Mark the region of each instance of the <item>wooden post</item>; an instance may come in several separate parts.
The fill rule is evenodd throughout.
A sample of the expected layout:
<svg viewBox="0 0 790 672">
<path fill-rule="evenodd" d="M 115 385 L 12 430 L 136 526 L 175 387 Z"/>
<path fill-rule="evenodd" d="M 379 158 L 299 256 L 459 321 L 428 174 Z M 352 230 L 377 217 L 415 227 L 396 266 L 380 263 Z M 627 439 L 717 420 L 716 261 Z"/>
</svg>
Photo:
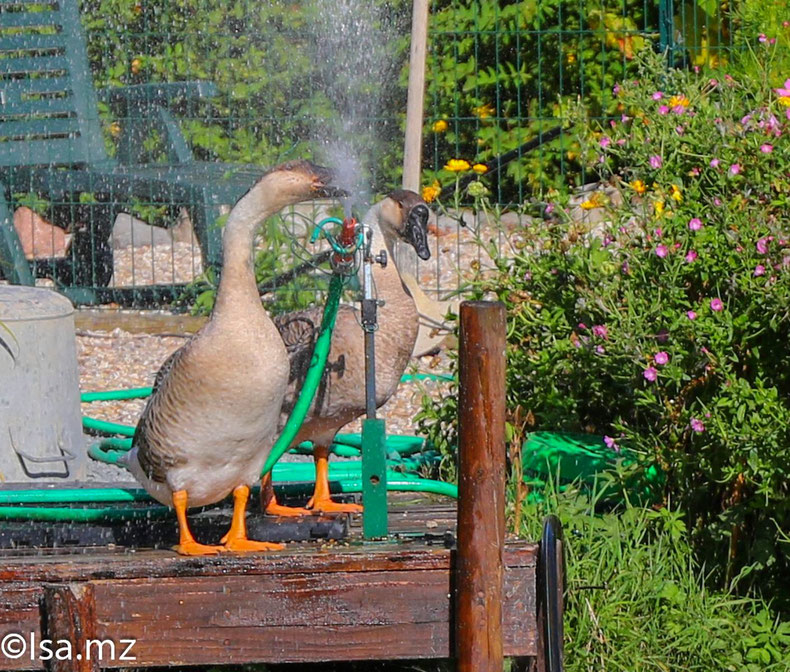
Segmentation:
<svg viewBox="0 0 790 672">
<path fill-rule="evenodd" d="M 422 141 L 422 131 L 424 104 L 427 43 L 427 27 L 429 12 L 429 0 L 413 0 L 411 41 L 406 122 L 406 130 L 404 144 L 403 177 L 402 188 L 420 192 L 420 172 Z"/>
<path fill-rule="evenodd" d="M 503 560 L 505 529 L 505 356 L 506 312 L 503 303 L 465 301 L 460 306 L 459 378 L 459 462 L 458 541 L 456 585 L 456 643 L 459 672 L 501 672 L 503 664 L 502 609 L 504 569 Z"/>
<path fill-rule="evenodd" d="M 88 640 L 96 640 L 96 613 L 93 586 L 87 583 L 45 585 L 43 598 L 45 613 L 46 635 L 52 642 L 52 649 L 55 653 L 61 646 L 59 642 L 68 641 L 71 646 L 71 654 L 68 659 L 60 660 L 54 658 L 49 661 L 49 669 L 53 672 L 100 672 L 100 656 L 103 652 L 103 647 L 94 645 L 88 648 Z"/>
</svg>

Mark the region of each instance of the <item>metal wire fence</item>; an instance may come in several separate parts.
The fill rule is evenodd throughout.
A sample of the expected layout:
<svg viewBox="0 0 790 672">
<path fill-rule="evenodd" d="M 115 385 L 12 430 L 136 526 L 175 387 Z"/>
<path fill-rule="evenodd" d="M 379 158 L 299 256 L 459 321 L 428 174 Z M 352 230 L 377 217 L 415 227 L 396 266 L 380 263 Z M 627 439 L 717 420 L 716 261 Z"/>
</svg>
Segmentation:
<svg viewBox="0 0 790 672">
<path fill-rule="evenodd" d="M 0 112 L 0 179 L 4 188 L 6 225 L 13 221 L 33 270 L 82 301 L 153 302 L 181 297 L 186 304 L 210 300 L 211 266 L 218 262 L 222 214 L 265 167 L 290 158 L 310 157 L 339 166 L 366 201 L 399 185 L 411 3 L 406 0 L 284 0 L 262 3 L 245 0 L 0 0 L 0 76 L 5 97 Z M 735 35 L 759 25 L 760 6 L 752 0 L 724 4 L 713 0 L 434 0 L 431 9 L 423 161 L 425 184 L 449 181 L 443 166 L 452 157 L 493 166 L 488 178 L 494 201 L 514 209 L 553 186 L 581 186 L 587 177 L 575 157 L 571 135 L 561 128 L 570 104 L 581 99 L 595 118 L 618 114 L 614 85 L 631 74 L 641 49 L 665 49 L 669 66 L 718 66 L 739 43 Z M 269 228 L 260 253 L 262 280 L 295 263 L 289 236 L 304 236 L 304 216 L 291 215 L 282 229 Z M 310 284 L 291 289 L 283 306 L 309 300 Z M 449 287 L 446 270 L 438 264 L 430 283 L 438 294 Z M 13 244 L 2 245 L 6 280 L 14 279 Z M 169 90 L 162 83 L 197 81 L 213 84 Z M 136 101 L 118 94 L 119 87 L 131 87 Z M 32 140 L 42 148 L 43 158 L 30 150 Z"/>
</svg>

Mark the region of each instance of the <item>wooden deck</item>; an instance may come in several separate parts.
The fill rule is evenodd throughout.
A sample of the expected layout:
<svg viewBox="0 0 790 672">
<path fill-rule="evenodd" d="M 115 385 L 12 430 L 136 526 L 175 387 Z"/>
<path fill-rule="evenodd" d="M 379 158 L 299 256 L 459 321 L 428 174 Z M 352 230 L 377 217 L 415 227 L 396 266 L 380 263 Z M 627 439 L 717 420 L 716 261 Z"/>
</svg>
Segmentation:
<svg viewBox="0 0 790 672">
<path fill-rule="evenodd" d="M 53 640 L 108 639 L 116 642 L 115 658 L 105 644 L 100 667 L 226 664 L 262 662 L 311 662 L 341 660 L 443 658 L 453 656 L 453 624 L 455 505 L 419 496 L 395 495 L 389 515 L 391 538 L 383 542 L 363 542 L 358 517 L 353 519 L 347 539 L 291 543 L 280 553 L 183 558 L 170 551 L 107 547 L 0 551 L 0 640 L 9 633 L 21 634 L 29 642 L 47 637 Z M 504 655 L 521 657 L 537 655 L 536 582 L 537 544 L 515 541 L 506 544 L 503 616 Z M 0 669 L 40 669 L 46 664 L 27 653 L 16 660 L 0 654 Z M 97 670 L 97 661 L 81 661 L 63 669 Z M 128 639 L 136 640 L 125 661 L 118 659 Z M 63 603 L 74 603 L 53 617 Z"/>
</svg>

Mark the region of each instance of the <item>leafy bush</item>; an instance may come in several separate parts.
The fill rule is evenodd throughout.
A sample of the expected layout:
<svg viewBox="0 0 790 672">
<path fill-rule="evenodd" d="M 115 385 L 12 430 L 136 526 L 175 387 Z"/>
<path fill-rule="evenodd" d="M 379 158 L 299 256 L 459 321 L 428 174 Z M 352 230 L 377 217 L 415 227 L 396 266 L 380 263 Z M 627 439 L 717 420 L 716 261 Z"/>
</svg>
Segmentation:
<svg viewBox="0 0 790 672">
<path fill-rule="evenodd" d="M 579 140 L 589 169 L 598 171 L 616 188 L 591 190 L 570 216 L 569 194 L 558 194 L 547 221 L 531 221 L 512 240 L 510 254 L 498 257 L 494 278 L 481 278 L 476 291 L 502 299 L 508 307 L 508 399 L 512 411 L 521 405 L 534 429 L 583 431 L 606 435 L 613 445 L 628 445 L 667 473 L 665 501 L 684 512 L 696 546 L 720 585 L 751 580 L 788 607 L 790 505 L 788 479 L 790 472 L 790 233 L 786 216 L 790 197 L 790 100 L 781 81 L 770 81 L 764 72 L 773 54 L 770 44 L 747 66 L 764 74 L 756 78 L 720 73 L 664 72 L 657 57 L 641 58 L 639 78 L 619 85 L 617 95 L 624 108 L 622 119 L 602 127 L 584 126 Z M 453 446 L 451 415 L 441 408 L 428 410 L 421 423 L 446 446 Z M 580 212 L 597 223 L 580 222 Z"/>
</svg>

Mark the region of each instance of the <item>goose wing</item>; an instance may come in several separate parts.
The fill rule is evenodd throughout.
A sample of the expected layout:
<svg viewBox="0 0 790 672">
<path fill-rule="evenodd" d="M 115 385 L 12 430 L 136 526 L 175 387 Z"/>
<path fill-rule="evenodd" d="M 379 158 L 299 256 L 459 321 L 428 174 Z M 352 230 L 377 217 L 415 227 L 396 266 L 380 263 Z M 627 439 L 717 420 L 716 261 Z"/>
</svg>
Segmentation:
<svg viewBox="0 0 790 672">
<path fill-rule="evenodd" d="M 185 356 L 193 343 L 195 335 L 167 358 L 158 371 L 155 377 L 151 395 L 148 399 L 136 428 L 131 445 L 137 449 L 137 458 L 143 472 L 153 481 L 162 483 L 166 482 L 166 474 L 168 469 L 184 463 L 183 458 L 157 450 L 152 430 L 156 422 L 161 402 L 161 391 L 166 389 L 167 380 L 171 371 Z"/>
</svg>

